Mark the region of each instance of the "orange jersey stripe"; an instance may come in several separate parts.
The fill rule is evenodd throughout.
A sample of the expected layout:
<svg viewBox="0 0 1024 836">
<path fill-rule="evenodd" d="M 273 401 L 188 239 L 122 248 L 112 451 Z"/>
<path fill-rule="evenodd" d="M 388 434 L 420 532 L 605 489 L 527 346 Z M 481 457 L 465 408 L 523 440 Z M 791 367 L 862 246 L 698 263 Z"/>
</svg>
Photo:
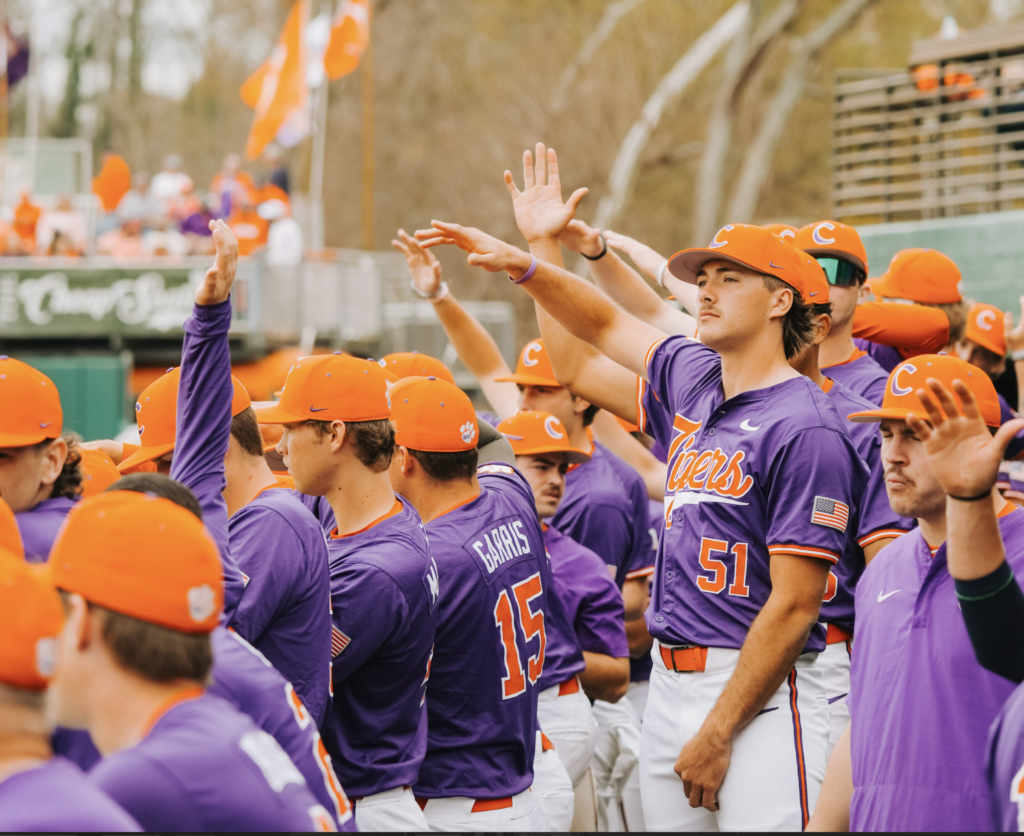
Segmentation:
<svg viewBox="0 0 1024 836">
<path fill-rule="evenodd" d="M 806 556 L 824 559 L 832 563 L 838 563 L 840 555 L 825 549 L 817 547 L 805 546 L 801 546 L 793 544 L 775 544 L 768 547 L 768 554 L 792 554 L 800 556 Z"/>
</svg>

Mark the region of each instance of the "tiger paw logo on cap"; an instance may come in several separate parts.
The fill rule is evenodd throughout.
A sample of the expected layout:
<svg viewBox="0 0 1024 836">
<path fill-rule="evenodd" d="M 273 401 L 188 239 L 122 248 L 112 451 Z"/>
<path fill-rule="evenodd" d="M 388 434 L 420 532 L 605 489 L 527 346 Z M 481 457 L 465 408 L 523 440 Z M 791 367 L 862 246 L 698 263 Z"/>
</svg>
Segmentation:
<svg viewBox="0 0 1024 836">
<path fill-rule="evenodd" d="M 462 441 L 468 444 L 472 442 L 476 435 L 477 429 L 471 422 L 466 422 L 460 429 Z"/>
<path fill-rule="evenodd" d="M 213 615 L 216 605 L 216 596 L 214 591 L 207 583 L 200 586 L 190 588 L 187 593 L 188 608 L 190 618 L 197 623 L 202 623 Z"/>
</svg>

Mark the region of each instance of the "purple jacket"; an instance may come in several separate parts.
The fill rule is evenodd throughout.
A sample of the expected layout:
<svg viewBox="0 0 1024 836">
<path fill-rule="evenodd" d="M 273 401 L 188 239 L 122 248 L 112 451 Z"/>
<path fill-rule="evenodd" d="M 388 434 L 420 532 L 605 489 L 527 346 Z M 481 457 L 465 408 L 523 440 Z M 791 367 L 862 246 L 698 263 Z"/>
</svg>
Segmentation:
<svg viewBox="0 0 1024 836">
<path fill-rule="evenodd" d="M 78 500 L 64 497 L 58 497 L 44 500 L 29 510 L 17 514 L 16 518 L 24 547 L 26 561 L 30 563 L 42 563 L 46 562 L 54 541 L 68 513 Z"/>
</svg>

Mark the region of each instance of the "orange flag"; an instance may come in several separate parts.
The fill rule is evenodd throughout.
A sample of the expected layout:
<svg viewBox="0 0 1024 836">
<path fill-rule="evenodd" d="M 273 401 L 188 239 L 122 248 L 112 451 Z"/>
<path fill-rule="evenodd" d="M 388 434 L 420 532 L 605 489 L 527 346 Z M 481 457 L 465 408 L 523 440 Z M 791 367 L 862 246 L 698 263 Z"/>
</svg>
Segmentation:
<svg viewBox="0 0 1024 836">
<path fill-rule="evenodd" d="M 358 67 L 360 59 L 368 44 L 370 35 L 369 0 L 346 0 L 341 6 L 333 23 L 330 38 L 324 57 L 324 65 L 329 80 L 335 80 L 354 71 Z"/>
<path fill-rule="evenodd" d="M 305 29 L 308 18 L 308 0 L 296 0 L 288 17 L 272 54 L 241 86 L 240 95 L 244 103 L 256 110 L 245 152 L 247 159 L 256 159 L 274 138 L 288 118 L 305 107 L 307 98 Z"/>
</svg>

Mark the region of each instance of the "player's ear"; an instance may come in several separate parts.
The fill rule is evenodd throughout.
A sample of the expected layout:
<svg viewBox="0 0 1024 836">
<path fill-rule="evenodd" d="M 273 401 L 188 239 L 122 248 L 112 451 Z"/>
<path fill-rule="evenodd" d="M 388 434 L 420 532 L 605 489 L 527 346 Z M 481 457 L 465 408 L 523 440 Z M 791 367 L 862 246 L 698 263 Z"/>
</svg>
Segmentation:
<svg viewBox="0 0 1024 836">
<path fill-rule="evenodd" d="M 583 414 L 586 410 L 590 408 L 592 403 L 578 396 L 573 395 L 573 408 L 575 414 Z"/>
<path fill-rule="evenodd" d="M 70 643 L 76 650 L 83 651 L 87 649 L 91 643 L 94 632 L 99 626 L 95 624 L 98 614 L 94 609 L 90 608 L 85 600 L 81 595 L 73 593 L 68 595 L 66 609 L 67 615 L 65 628 Z"/>
<path fill-rule="evenodd" d="M 772 301 L 769 310 L 769 319 L 779 319 L 784 317 L 792 309 L 794 298 L 793 290 L 788 287 L 783 287 L 772 291 Z"/>
<path fill-rule="evenodd" d="M 411 474 L 415 466 L 415 461 L 414 457 L 410 455 L 407 447 L 400 445 L 396 445 L 396 454 L 401 456 L 400 462 L 401 472 L 404 477 L 408 478 Z"/>
<path fill-rule="evenodd" d="M 331 434 L 329 438 L 330 447 L 332 452 L 339 452 L 346 442 L 347 430 L 345 422 L 338 420 L 331 421 Z"/>
</svg>

